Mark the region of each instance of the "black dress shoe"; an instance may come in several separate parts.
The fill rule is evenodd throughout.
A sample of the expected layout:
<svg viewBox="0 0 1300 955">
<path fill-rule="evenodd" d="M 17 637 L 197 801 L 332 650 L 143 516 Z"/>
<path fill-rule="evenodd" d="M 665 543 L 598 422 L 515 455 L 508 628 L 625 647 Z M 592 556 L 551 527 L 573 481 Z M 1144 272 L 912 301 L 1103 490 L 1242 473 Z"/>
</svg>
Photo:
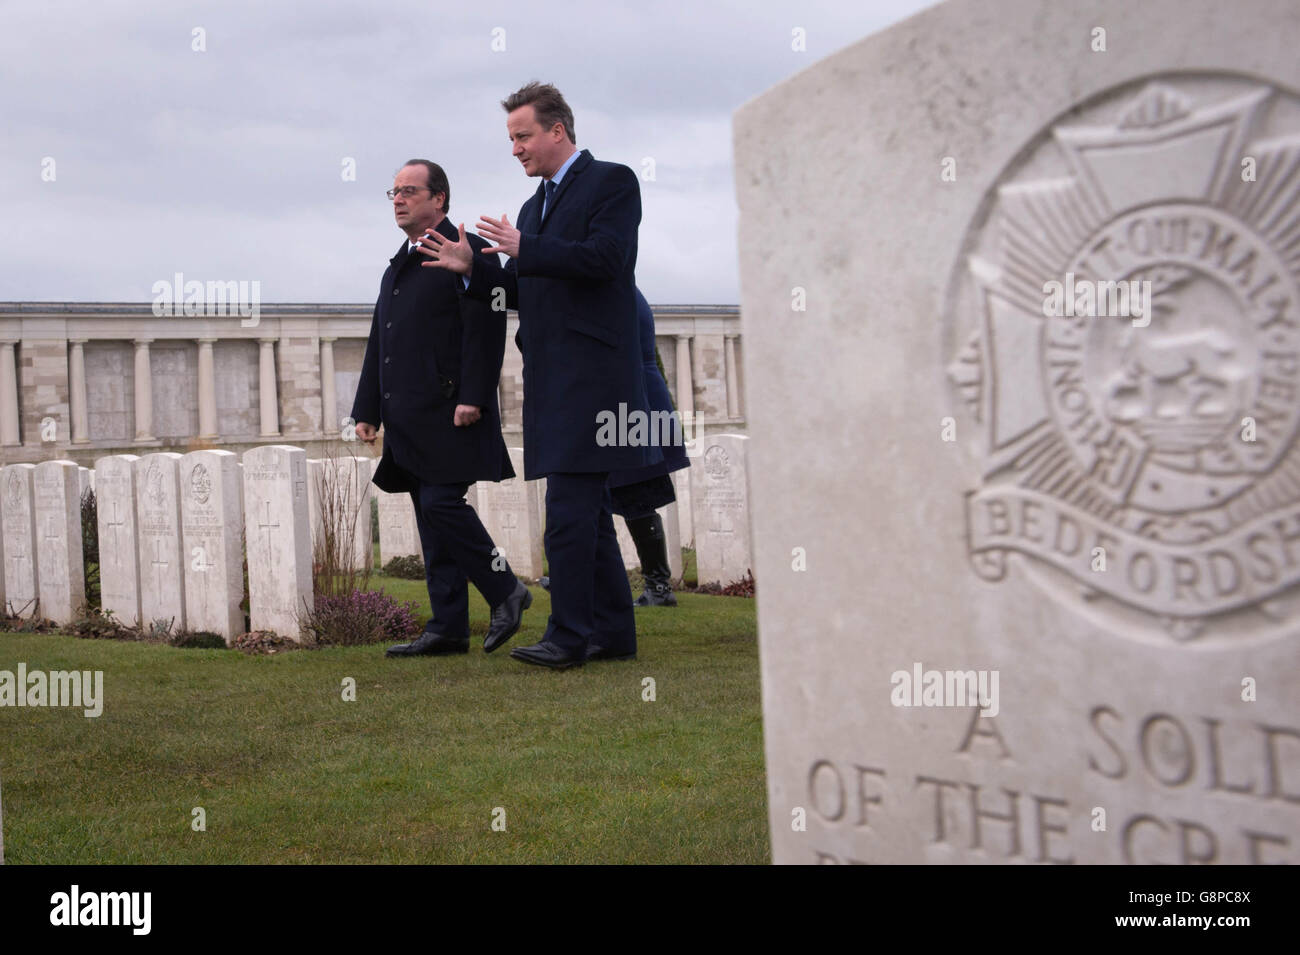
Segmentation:
<svg viewBox="0 0 1300 955">
<path fill-rule="evenodd" d="M 492 611 L 489 631 L 484 641 L 483 648 L 486 653 L 491 653 L 510 639 L 517 631 L 521 623 L 522 614 L 532 603 L 531 593 L 522 583 L 517 581 L 516 590 Z"/>
<path fill-rule="evenodd" d="M 584 665 L 585 657 L 580 653 L 570 653 L 554 644 L 546 642 L 540 642 L 534 645 L 514 648 L 510 654 L 511 658 L 531 664 L 560 670 Z"/>
<path fill-rule="evenodd" d="M 589 645 L 586 655 L 586 662 L 603 661 L 623 661 L 636 659 L 636 652 L 615 652 L 599 646 L 593 645 Z"/>
<path fill-rule="evenodd" d="M 425 631 L 412 642 L 392 646 L 386 652 L 386 656 L 392 657 L 407 656 L 462 654 L 469 652 L 469 638 L 453 638 L 437 632 Z"/>
</svg>

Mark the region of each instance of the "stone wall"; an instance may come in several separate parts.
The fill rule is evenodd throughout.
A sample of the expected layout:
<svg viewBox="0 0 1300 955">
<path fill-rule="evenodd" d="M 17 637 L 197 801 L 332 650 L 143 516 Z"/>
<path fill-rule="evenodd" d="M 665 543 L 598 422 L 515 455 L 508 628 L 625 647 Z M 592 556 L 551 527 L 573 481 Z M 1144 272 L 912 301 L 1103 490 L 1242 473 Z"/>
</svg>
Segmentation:
<svg viewBox="0 0 1300 955">
<path fill-rule="evenodd" d="M 315 456 L 340 435 L 339 423 L 350 413 L 364 356 L 373 307 L 369 305 L 265 305 L 257 325 L 245 328 L 238 317 L 156 317 L 148 304 L 0 303 L 0 343 L 13 343 L 0 351 L 0 464 L 67 458 L 87 467 L 104 454 L 218 447 L 236 451 L 289 439 Z M 669 387 L 679 410 L 700 412 L 705 433 L 745 432 L 740 361 L 738 308 L 725 306 L 662 306 L 655 308 L 657 341 Z M 504 430 L 515 445 L 522 427 L 522 357 L 513 342 L 519 319 L 511 312 L 499 391 Z M 333 351 L 333 415 L 324 414 L 330 389 L 322 385 L 322 365 Z M 689 371 L 690 389 L 682 395 L 684 371 Z M 276 400 L 264 406 L 262 396 L 272 390 Z M 205 360 L 211 363 L 210 382 L 204 373 Z M 12 364 L 12 386 L 5 371 Z"/>
</svg>

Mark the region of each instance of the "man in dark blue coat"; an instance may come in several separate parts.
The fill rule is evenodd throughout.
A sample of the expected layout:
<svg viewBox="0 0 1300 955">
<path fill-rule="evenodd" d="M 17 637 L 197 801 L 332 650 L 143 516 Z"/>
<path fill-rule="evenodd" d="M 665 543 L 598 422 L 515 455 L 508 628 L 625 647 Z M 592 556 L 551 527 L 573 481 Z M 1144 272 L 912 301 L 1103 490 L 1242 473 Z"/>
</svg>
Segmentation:
<svg viewBox="0 0 1300 955">
<path fill-rule="evenodd" d="M 524 358 L 524 442 L 526 479 L 547 478 L 545 546 L 549 565 L 552 613 L 540 643 L 515 649 L 510 656 L 527 663 L 561 669 L 593 659 L 629 659 L 637 652 L 632 596 L 615 537 L 607 481 L 610 471 L 643 467 L 663 459 L 642 433 L 601 427 L 612 417 L 621 424 L 647 412 L 636 316 L 634 277 L 641 208 L 638 177 L 626 166 L 595 160 L 587 150 L 576 150 L 572 112 L 556 88 L 532 82 L 503 101 L 513 152 L 529 175 L 545 180 L 519 212 L 517 229 L 506 219 L 481 218 L 477 229 L 494 244 L 488 251 L 508 254 L 506 268 L 473 251 L 462 226 L 458 242 L 436 233 L 420 243 L 431 264 L 464 275 L 469 295 L 518 309 L 520 325 L 517 340 Z"/>
<path fill-rule="evenodd" d="M 457 237 L 445 215 L 449 202 L 449 183 L 440 165 L 418 158 L 402 166 L 389 193 L 397 224 L 407 236 L 383 277 L 352 413 L 358 438 L 371 445 L 381 424 L 384 428 L 383 456 L 372 481 L 384 491 L 411 493 L 424 556 L 432 617 L 416 641 L 389 648 L 388 656 L 439 655 L 469 651 L 468 580 L 473 582 L 494 612 L 483 649 L 490 653 L 513 635 L 532 596 L 513 574 L 465 497 L 469 485 L 480 480 L 496 481 L 515 476 L 501 433 L 497 388 L 504 352 L 505 316 L 466 296 L 455 275 L 418 267 L 424 258 L 413 253 L 416 238 L 434 230 Z M 469 236 L 477 257 L 495 264 L 495 256 L 482 253 L 486 241 Z"/>
</svg>

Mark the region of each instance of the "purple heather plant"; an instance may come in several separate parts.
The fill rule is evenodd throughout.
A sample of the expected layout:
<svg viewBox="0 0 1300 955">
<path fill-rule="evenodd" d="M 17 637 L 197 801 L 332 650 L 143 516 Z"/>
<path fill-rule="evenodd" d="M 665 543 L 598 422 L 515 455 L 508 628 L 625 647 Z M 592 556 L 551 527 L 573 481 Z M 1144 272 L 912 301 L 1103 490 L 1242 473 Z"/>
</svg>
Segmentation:
<svg viewBox="0 0 1300 955">
<path fill-rule="evenodd" d="M 319 595 L 315 597 L 314 607 L 305 624 L 320 645 L 353 645 L 383 642 L 402 642 L 408 640 L 420 631 L 421 627 L 417 617 L 417 608 L 414 602 L 400 604 L 381 590 L 374 591 L 355 590 L 348 594 L 332 597 Z"/>
</svg>

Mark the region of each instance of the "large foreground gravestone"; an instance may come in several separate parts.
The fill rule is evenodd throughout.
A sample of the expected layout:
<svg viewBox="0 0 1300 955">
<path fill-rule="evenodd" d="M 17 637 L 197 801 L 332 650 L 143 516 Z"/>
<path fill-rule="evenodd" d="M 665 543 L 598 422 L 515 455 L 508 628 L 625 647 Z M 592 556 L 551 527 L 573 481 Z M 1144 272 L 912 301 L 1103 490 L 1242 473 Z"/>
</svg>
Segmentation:
<svg viewBox="0 0 1300 955">
<path fill-rule="evenodd" d="M 85 586 L 78 464 L 67 460 L 53 460 L 37 464 L 33 472 L 34 505 L 39 603 L 41 616 L 62 624 L 72 622 L 85 601 Z"/>
<path fill-rule="evenodd" d="M 1290 0 L 1062 4 L 1045 0 L 952 0 L 836 55 L 745 106 L 736 117 L 746 375 L 748 397 L 766 746 L 773 852 L 777 862 L 1300 863 L 1300 296 L 1300 207 L 1295 190 L 1300 151 L 1300 9 Z M 774 220 L 795 237 L 775 255 L 761 225 Z"/>
<path fill-rule="evenodd" d="M 38 570 L 36 560 L 36 528 L 33 501 L 33 475 L 35 464 L 12 464 L 0 469 L 0 505 L 3 515 L 4 548 L 5 608 L 8 614 L 27 617 L 37 612 L 38 592 Z"/>
<path fill-rule="evenodd" d="M 143 456 L 134 464 L 136 488 L 137 542 L 140 572 L 141 619 L 143 627 L 175 632 L 187 629 L 185 601 L 184 569 L 188 560 L 184 552 L 180 515 L 179 465 L 182 455 L 172 452 L 158 452 Z"/>
<path fill-rule="evenodd" d="M 94 469 L 96 489 L 99 557 L 99 575 L 102 611 L 112 614 L 118 622 L 131 627 L 138 626 L 140 619 L 140 590 L 139 557 L 136 529 L 136 501 L 134 464 L 139 458 L 134 455 L 112 455 L 98 459 Z"/>
<path fill-rule="evenodd" d="M 186 614 L 190 630 L 218 633 L 229 643 L 244 631 L 241 535 L 243 531 L 242 484 L 236 453 L 218 450 L 199 450 L 184 455 L 179 462 L 180 497 L 185 559 L 184 572 Z"/>
<path fill-rule="evenodd" d="M 247 451 L 243 456 L 244 512 L 249 584 L 251 630 L 269 630 L 294 640 L 301 639 L 302 615 L 313 608 L 312 561 L 308 510 L 306 453 L 301 449 L 283 445 L 267 445 Z"/>
<path fill-rule="evenodd" d="M 543 574 L 542 518 L 543 508 L 541 482 L 523 480 L 522 449 L 510 447 L 509 451 L 517 476 L 500 482 L 478 482 L 471 490 L 478 490 L 478 511 L 482 521 L 497 548 L 502 551 L 515 574 L 528 578 L 537 578 Z"/>
<path fill-rule="evenodd" d="M 747 475 L 748 436 L 720 434 L 701 437 L 702 453 L 692 461 L 690 472 L 692 506 L 695 510 L 694 521 L 698 581 L 700 585 L 716 583 L 724 585 L 745 579 L 753 567 L 750 533 Z"/>
</svg>

